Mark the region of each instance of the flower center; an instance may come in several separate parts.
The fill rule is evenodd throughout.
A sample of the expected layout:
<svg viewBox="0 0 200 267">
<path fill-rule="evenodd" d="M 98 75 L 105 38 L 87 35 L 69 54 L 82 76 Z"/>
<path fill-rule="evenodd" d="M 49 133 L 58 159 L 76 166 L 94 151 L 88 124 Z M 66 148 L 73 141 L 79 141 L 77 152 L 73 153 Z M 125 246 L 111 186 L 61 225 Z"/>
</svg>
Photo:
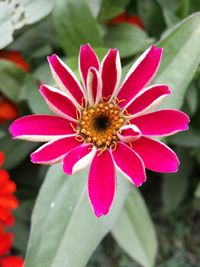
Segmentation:
<svg viewBox="0 0 200 267">
<path fill-rule="evenodd" d="M 116 141 L 118 140 L 117 131 L 124 125 L 125 119 L 120 112 L 120 107 L 116 103 L 112 102 L 109 103 L 105 102 L 100 102 L 96 107 L 90 107 L 83 109 L 79 123 L 79 133 L 87 143 L 93 143 L 96 147 L 106 149 L 112 145 L 116 145 Z"/>
</svg>

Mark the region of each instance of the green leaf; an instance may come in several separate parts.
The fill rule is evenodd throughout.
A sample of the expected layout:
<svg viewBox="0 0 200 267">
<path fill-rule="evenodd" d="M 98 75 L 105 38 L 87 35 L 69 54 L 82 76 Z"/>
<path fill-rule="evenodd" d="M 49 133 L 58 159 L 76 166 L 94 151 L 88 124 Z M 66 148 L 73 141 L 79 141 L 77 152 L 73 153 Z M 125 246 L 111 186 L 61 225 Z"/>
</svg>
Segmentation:
<svg viewBox="0 0 200 267">
<path fill-rule="evenodd" d="M 46 19 L 41 22 L 28 28 L 28 29 L 18 36 L 16 37 L 15 42 L 12 43 L 9 47 L 10 50 L 16 50 L 21 51 L 30 61 L 33 57 L 34 58 L 38 57 L 39 51 L 41 56 L 48 55 L 52 53 L 51 45 L 52 46 L 56 46 L 56 39 L 55 34 L 53 30 L 52 22 L 50 20 Z M 43 53 L 41 53 L 41 50 L 43 50 Z"/>
<path fill-rule="evenodd" d="M 105 43 L 107 47 L 111 47 L 119 49 L 121 58 L 122 57 L 128 57 L 140 52 L 141 52 L 148 48 L 148 47 L 153 41 L 153 39 L 148 37 L 147 33 L 142 30 L 138 27 L 133 25 L 123 24 L 117 24 L 108 27 L 107 32 L 105 38 Z"/>
<path fill-rule="evenodd" d="M 101 4 L 102 0 L 92 0 L 94 1 L 89 0 L 85 0 L 88 5 L 90 8 L 91 12 L 94 17 L 97 17 L 99 13 L 101 8 Z"/>
<path fill-rule="evenodd" d="M 127 5 L 129 4 L 130 0 L 102 0 L 101 11 L 100 9 L 99 20 L 102 21 L 109 20 L 123 12 L 126 8 Z"/>
<path fill-rule="evenodd" d="M 196 131 L 195 131 L 192 129 L 189 130 L 185 132 L 177 133 L 176 135 L 168 137 L 168 141 L 173 144 L 175 145 L 179 145 L 185 147 L 193 147 L 195 148 L 200 147 L 200 132 Z"/>
<path fill-rule="evenodd" d="M 184 198 L 185 196 L 186 190 L 187 192 L 188 183 L 192 169 L 192 160 L 190 156 L 188 155 L 188 151 L 182 150 L 184 149 L 180 149 L 176 151 L 180 161 L 180 165 L 179 170 L 177 173 L 167 174 L 163 174 L 162 187 L 162 192 L 163 214 L 167 214 L 175 210 L 179 205 Z"/>
<path fill-rule="evenodd" d="M 132 189 L 130 194 L 125 203 L 124 209 L 121 212 L 119 217 L 116 222 L 112 231 L 114 237 L 118 243 L 132 259 L 136 260 L 140 264 L 145 267 L 152 267 L 154 264 L 158 246 L 157 241 L 155 230 L 149 213 L 144 200 L 140 192 L 136 189 Z"/>
<path fill-rule="evenodd" d="M 25 201 L 20 201 L 20 205 L 19 206 L 14 212 L 15 220 L 16 218 L 15 223 L 11 229 L 15 237 L 14 240 L 14 245 L 13 243 L 14 248 L 20 251 L 23 255 L 24 256 L 25 255 L 27 246 L 30 228 L 30 217 L 32 210 L 33 202 L 28 200 Z"/>
<path fill-rule="evenodd" d="M 52 10 L 54 5 L 54 1 L 52 0 L 21 0 L 20 3 L 23 7 L 25 11 L 24 13 L 26 24 L 31 24 L 35 23 L 43 18 L 49 14 Z"/>
<path fill-rule="evenodd" d="M 137 0 L 137 2 L 139 17 L 141 18 L 146 30 L 150 33 L 148 34 L 159 36 L 165 28 L 165 24 L 161 9 L 159 5 L 153 0 Z"/>
<path fill-rule="evenodd" d="M 6 160 L 4 165 L 5 169 L 11 169 L 15 167 L 26 158 L 31 151 L 35 148 L 36 148 L 37 144 L 36 143 L 20 141 L 18 140 L 13 140 L 11 139 L 11 135 L 7 132 L 4 137 L 0 139 L 0 145 L 1 151 L 3 151 L 4 152 L 6 156 Z"/>
<path fill-rule="evenodd" d="M 93 46 L 100 46 L 102 42 L 98 29 L 96 21 L 93 17 L 89 8 L 85 1 L 73 0 L 65 0 L 67 1 L 60 0 L 56 0 L 56 6 L 53 13 L 53 20 L 56 32 L 60 41 L 60 43 L 65 51 L 66 54 L 71 56 L 73 55 L 77 55 L 79 48 L 81 44 L 89 43 Z"/>
<path fill-rule="evenodd" d="M 115 201 L 108 216 L 101 218 L 95 217 L 88 199 L 87 190 L 87 169 L 83 172 L 67 177 L 62 171 L 61 165 L 59 164 L 51 167 L 47 175 L 44 183 L 40 192 L 33 212 L 31 233 L 25 267 L 39 266 L 46 267 L 84 267 L 89 258 L 99 243 L 112 227 L 115 221 L 118 216 L 128 191 L 128 184 L 123 177 L 119 176 L 118 183 L 118 190 Z"/>
<path fill-rule="evenodd" d="M 22 98 L 27 100 L 29 106 L 32 112 L 36 114 L 52 114 L 52 113 L 45 102 L 42 96 L 39 92 L 39 85 L 35 79 L 29 74 L 27 74 L 26 77 L 23 87 L 23 91 Z M 51 75 L 50 72 L 49 75 Z"/>
<path fill-rule="evenodd" d="M 4 48 L 6 46 L 12 42 L 13 38 L 14 26 L 13 26 L 11 21 L 12 13 L 8 6 L 5 2 L 0 2 L 0 49 Z"/>
<path fill-rule="evenodd" d="M 24 81 L 25 77 L 25 72 L 22 70 L 15 64 L 6 60 L 0 60 L 0 82 L 1 86 L 0 87 L 0 91 L 8 98 L 14 102 L 19 102 L 20 92 L 21 94 L 22 85 Z"/>
<path fill-rule="evenodd" d="M 184 20 L 171 30 L 157 45 L 165 50 L 164 51 L 162 61 L 156 77 L 153 82 L 158 84 L 161 83 L 165 83 L 169 85 L 172 91 L 171 95 L 167 97 L 164 103 L 158 106 L 162 109 L 165 108 L 179 108 L 182 106 L 187 87 L 191 81 L 196 71 L 200 61 L 200 45 L 199 47 L 200 39 L 200 13 L 196 13 Z"/>
<path fill-rule="evenodd" d="M 28 24 L 32 24 L 35 23 L 40 20 L 46 16 L 51 12 L 53 8 L 54 2 L 53 0 L 23 0 L 19 1 L 13 0 L 14 1 L 10 1 L 0 2 L 0 49 L 1 49 L 13 42 L 13 35 L 15 30 L 21 29 L 24 25 Z"/>
<path fill-rule="evenodd" d="M 162 7 L 163 13 L 166 23 L 169 27 L 176 23 L 185 17 L 189 14 L 189 0 L 157 0 L 157 1 L 160 5 Z"/>
</svg>

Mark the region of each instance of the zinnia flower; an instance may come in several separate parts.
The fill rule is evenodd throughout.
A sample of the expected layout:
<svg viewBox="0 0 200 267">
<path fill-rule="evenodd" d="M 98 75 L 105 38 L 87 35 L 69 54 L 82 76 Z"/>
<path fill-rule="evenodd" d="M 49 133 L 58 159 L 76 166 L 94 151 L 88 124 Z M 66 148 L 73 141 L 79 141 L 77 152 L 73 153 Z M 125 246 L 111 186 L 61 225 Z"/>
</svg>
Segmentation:
<svg viewBox="0 0 200 267">
<path fill-rule="evenodd" d="M 10 180 L 10 178 L 9 174 L 6 170 L 2 169 L 0 169 L 0 220 L 0 225 L 2 224 L 7 226 L 11 226 L 14 222 L 14 218 L 11 211 L 16 208 L 18 207 L 18 201 L 16 197 L 12 194 L 16 191 L 16 186 L 14 182 Z M 1 168 L 2 165 L 4 161 L 4 155 L 1 151 L 0 154 L 0 167 Z"/>
<path fill-rule="evenodd" d="M 0 226 L 0 266 L 3 267 L 22 267 L 24 262 L 22 258 L 17 256 L 13 256 L 8 254 L 12 245 L 13 241 L 13 235 L 10 233 L 6 233 L 3 228 L 1 224 Z"/>
<path fill-rule="evenodd" d="M 70 69 L 55 54 L 47 58 L 54 78 L 61 90 L 45 85 L 40 86 L 40 92 L 52 111 L 59 116 L 47 115 L 31 115 L 18 119 L 11 125 L 10 130 L 14 138 L 36 141 L 47 142 L 31 155 L 32 163 L 51 164 L 63 161 L 63 169 L 66 174 L 70 175 L 78 171 L 91 162 L 88 181 L 88 191 L 90 200 L 97 217 L 108 213 L 114 197 L 116 186 L 116 179 L 115 166 L 137 187 L 146 181 L 145 168 L 158 172 L 176 172 L 179 164 L 176 154 L 168 146 L 152 138 L 170 135 L 188 129 L 189 118 L 182 112 L 170 109 L 166 110 L 150 111 L 159 101 L 170 94 L 168 86 L 164 84 L 153 85 L 143 88 L 150 82 L 159 66 L 163 50 L 153 45 L 134 63 L 120 86 L 121 72 L 121 67 L 118 49 L 110 49 L 101 64 L 91 46 L 87 44 L 80 47 L 79 62 L 79 69 L 82 80 L 83 88 Z"/>
</svg>

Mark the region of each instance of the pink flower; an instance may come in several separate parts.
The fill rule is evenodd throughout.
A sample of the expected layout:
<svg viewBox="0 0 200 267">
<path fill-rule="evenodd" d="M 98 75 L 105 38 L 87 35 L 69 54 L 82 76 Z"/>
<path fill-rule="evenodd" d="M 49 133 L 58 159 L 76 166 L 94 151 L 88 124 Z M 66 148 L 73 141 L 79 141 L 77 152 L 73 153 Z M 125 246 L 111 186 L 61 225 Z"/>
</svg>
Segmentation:
<svg viewBox="0 0 200 267">
<path fill-rule="evenodd" d="M 167 136 L 188 129 L 189 118 L 183 112 L 170 109 L 166 110 L 150 111 L 161 100 L 170 94 L 169 86 L 162 84 L 146 87 L 155 75 L 161 61 L 162 49 L 152 45 L 133 65 L 121 85 L 119 86 L 121 75 L 121 67 L 118 49 L 110 49 L 101 63 L 90 45 L 81 45 L 79 57 L 79 69 L 83 86 L 68 67 L 55 54 L 47 58 L 54 78 L 61 90 L 45 85 L 40 86 L 40 92 L 50 108 L 57 116 L 49 115 L 34 115 L 26 116 L 15 121 L 10 128 L 13 138 L 35 141 L 48 142 L 31 154 L 32 163 L 51 164 L 62 161 L 64 172 L 69 175 L 73 174 L 91 163 L 88 181 L 88 189 L 89 197 L 95 213 L 99 217 L 108 213 L 114 197 L 116 186 L 116 179 L 115 166 L 137 187 L 146 181 L 145 168 L 158 172 L 177 172 L 179 161 L 176 155 L 171 149 L 161 142 L 152 138 Z"/>
</svg>

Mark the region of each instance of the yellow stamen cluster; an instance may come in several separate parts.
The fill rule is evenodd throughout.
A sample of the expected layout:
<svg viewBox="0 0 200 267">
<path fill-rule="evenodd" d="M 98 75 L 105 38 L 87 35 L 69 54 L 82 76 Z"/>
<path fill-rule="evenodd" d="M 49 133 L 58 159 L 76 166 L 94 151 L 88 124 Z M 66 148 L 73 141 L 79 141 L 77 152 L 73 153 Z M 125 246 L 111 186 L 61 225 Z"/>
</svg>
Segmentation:
<svg viewBox="0 0 200 267">
<path fill-rule="evenodd" d="M 114 103 L 101 102 L 94 107 L 90 107 L 83 110 L 79 122 L 80 127 L 79 132 L 84 139 L 87 143 L 93 143 L 96 147 L 104 149 L 114 144 L 115 145 L 118 138 L 117 136 L 117 132 L 121 127 L 124 124 L 125 120 L 121 115 L 119 106 Z"/>
</svg>

